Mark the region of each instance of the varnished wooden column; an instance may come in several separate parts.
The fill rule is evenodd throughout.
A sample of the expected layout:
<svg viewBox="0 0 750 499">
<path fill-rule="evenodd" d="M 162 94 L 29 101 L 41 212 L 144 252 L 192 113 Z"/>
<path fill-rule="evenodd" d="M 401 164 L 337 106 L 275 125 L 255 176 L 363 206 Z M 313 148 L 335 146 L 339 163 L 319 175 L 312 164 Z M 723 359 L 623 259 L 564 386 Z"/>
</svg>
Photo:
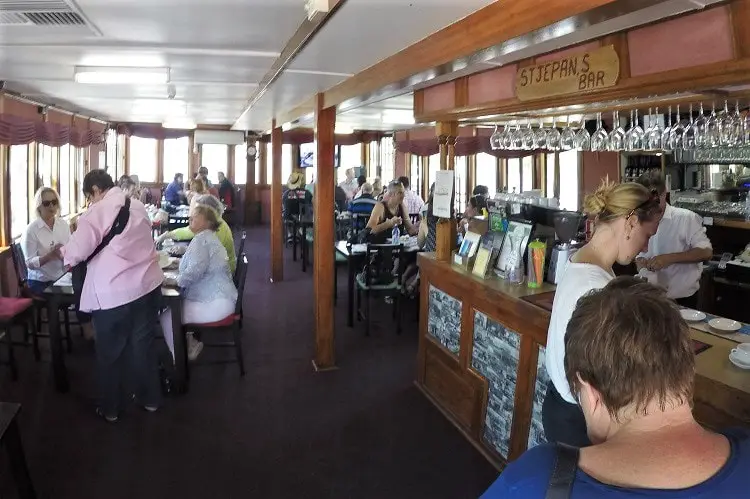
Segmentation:
<svg viewBox="0 0 750 499">
<path fill-rule="evenodd" d="M 336 107 L 324 108 L 323 94 L 317 94 L 316 99 L 315 126 L 315 137 L 317 161 L 317 177 L 314 198 L 314 276 L 315 330 L 315 358 L 312 364 L 317 371 L 335 369 L 334 294 L 334 250 L 335 232 L 334 228 L 335 160 L 335 133 Z"/>
<path fill-rule="evenodd" d="M 276 126 L 276 122 L 274 119 L 272 133 L 272 161 L 271 184 L 271 214 L 270 218 L 271 224 L 271 282 L 279 282 L 283 281 L 283 235 L 282 202 L 281 170 L 282 164 L 282 128 Z"/>
<path fill-rule="evenodd" d="M 458 132 L 458 124 L 454 122 L 441 123 L 437 123 L 436 130 L 438 135 L 441 170 L 455 170 L 455 145 Z M 452 216 L 450 219 L 440 219 L 437 225 L 436 236 L 436 258 L 441 261 L 450 261 L 452 251 L 455 247 L 457 230 L 455 220 Z M 453 201 L 454 197 L 452 196 L 451 208 L 453 206 Z"/>
</svg>

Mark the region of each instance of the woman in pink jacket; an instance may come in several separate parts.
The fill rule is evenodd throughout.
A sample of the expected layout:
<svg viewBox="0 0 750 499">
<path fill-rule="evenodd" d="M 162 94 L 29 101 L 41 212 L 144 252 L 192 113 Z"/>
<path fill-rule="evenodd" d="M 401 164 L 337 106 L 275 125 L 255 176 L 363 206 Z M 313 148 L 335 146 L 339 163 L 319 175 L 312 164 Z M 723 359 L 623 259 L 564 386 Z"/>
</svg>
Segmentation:
<svg viewBox="0 0 750 499">
<path fill-rule="evenodd" d="M 150 412 L 156 411 L 162 401 L 157 359 L 153 344 L 157 326 L 163 278 L 151 233 L 151 226 L 144 205 L 132 198 L 129 210 L 129 220 L 122 233 L 115 236 L 103 250 L 89 262 L 80 302 L 80 311 L 91 312 L 96 333 L 97 371 L 100 398 L 97 412 L 109 422 L 117 422 L 121 406 L 120 397 L 125 365 L 129 363 L 133 373 L 136 399 Z M 87 259 L 110 230 L 120 210 L 125 204 L 126 197 L 122 190 L 115 186 L 110 175 L 103 170 L 93 170 L 84 177 L 82 189 L 91 206 L 78 220 L 77 229 L 60 251 L 66 265 L 73 266 Z"/>
</svg>

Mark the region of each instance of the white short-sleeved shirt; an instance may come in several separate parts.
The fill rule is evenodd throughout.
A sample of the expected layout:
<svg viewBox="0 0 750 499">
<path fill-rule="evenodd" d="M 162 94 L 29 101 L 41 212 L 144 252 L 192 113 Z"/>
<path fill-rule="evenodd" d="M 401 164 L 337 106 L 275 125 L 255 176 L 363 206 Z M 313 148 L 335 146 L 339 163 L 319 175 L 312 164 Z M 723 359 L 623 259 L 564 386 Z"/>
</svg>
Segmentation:
<svg viewBox="0 0 750 499">
<path fill-rule="evenodd" d="M 68 222 L 57 217 L 51 229 L 40 217 L 27 226 L 21 238 L 21 246 L 28 270 L 28 279 L 46 282 L 57 280 L 64 274 L 63 261 L 59 259 L 54 259 L 40 266 L 40 258 L 50 252 L 55 245 L 64 245 L 69 241 L 71 234 Z"/>
<path fill-rule="evenodd" d="M 664 215 L 658 227 L 656 234 L 650 238 L 647 252 L 638 256 L 649 258 L 665 254 L 680 253 L 696 248 L 712 249 L 712 244 L 708 238 L 700 216 L 693 212 L 688 210 L 667 205 Z M 641 271 L 642 275 L 648 278 L 650 282 L 666 289 L 668 297 L 674 299 L 690 297 L 698 291 L 702 268 L 702 263 L 680 263 L 672 265 L 657 272 Z"/>
<path fill-rule="evenodd" d="M 559 394 L 569 403 L 578 404 L 573 396 L 566 378 L 564 365 L 565 353 L 565 340 L 566 328 L 579 299 L 589 291 L 605 287 L 615 277 L 597 265 L 585 263 L 577 263 L 569 262 L 565 269 L 564 274 L 556 289 L 548 332 L 545 359 L 546 368 L 551 380 Z"/>
</svg>

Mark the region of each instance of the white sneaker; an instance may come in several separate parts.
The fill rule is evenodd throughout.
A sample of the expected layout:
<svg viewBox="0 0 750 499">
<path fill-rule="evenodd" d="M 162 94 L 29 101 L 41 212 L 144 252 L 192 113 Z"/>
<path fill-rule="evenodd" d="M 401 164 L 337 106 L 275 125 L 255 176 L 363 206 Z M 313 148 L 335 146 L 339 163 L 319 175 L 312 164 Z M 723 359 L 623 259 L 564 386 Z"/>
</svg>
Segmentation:
<svg viewBox="0 0 750 499">
<path fill-rule="evenodd" d="M 195 340 L 189 341 L 188 350 L 188 357 L 189 361 L 195 361 L 202 351 L 204 346 L 202 342 Z"/>
</svg>

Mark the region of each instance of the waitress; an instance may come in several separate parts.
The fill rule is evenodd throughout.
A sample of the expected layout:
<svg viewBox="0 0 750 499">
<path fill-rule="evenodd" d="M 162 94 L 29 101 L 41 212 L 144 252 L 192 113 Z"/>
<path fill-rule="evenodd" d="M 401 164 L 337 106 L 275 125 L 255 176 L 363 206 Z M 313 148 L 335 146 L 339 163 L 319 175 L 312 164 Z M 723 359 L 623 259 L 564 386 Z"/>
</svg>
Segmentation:
<svg viewBox="0 0 750 499">
<path fill-rule="evenodd" d="M 634 183 L 612 184 L 604 183 L 596 192 L 586 197 L 583 211 L 596 219 L 596 227 L 590 241 L 571 257 L 555 294 L 548 332 L 545 362 L 550 381 L 542 410 L 544 432 L 548 442 L 559 442 L 578 447 L 590 445 L 582 411 L 572 394 L 565 373 L 565 337 L 568 324 L 579 299 L 589 291 L 605 287 L 614 277 L 613 266 L 615 262 L 624 265 L 630 264 L 639 252 L 646 248 L 650 237 L 656 232 L 660 215 L 658 200 L 642 185 Z"/>
<path fill-rule="evenodd" d="M 642 275 L 667 290 L 667 296 L 683 306 L 693 309 L 697 307 L 697 298 L 702 270 L 701 262 L 708 260 L 713 256 L 712 244 L 708 238 L 700 216 L 693 212 L 682 208 L 673 207 L 666 202 L 667 191 L 664 178 L 660 172 L 653 170 L 639 177 L 638 182 L 651 191 L 658 193 L 660 206 L 663 216 L 656 233 L 649 242 L 648 250 L 636 259 L 637 268 Z"/>
</svg>

